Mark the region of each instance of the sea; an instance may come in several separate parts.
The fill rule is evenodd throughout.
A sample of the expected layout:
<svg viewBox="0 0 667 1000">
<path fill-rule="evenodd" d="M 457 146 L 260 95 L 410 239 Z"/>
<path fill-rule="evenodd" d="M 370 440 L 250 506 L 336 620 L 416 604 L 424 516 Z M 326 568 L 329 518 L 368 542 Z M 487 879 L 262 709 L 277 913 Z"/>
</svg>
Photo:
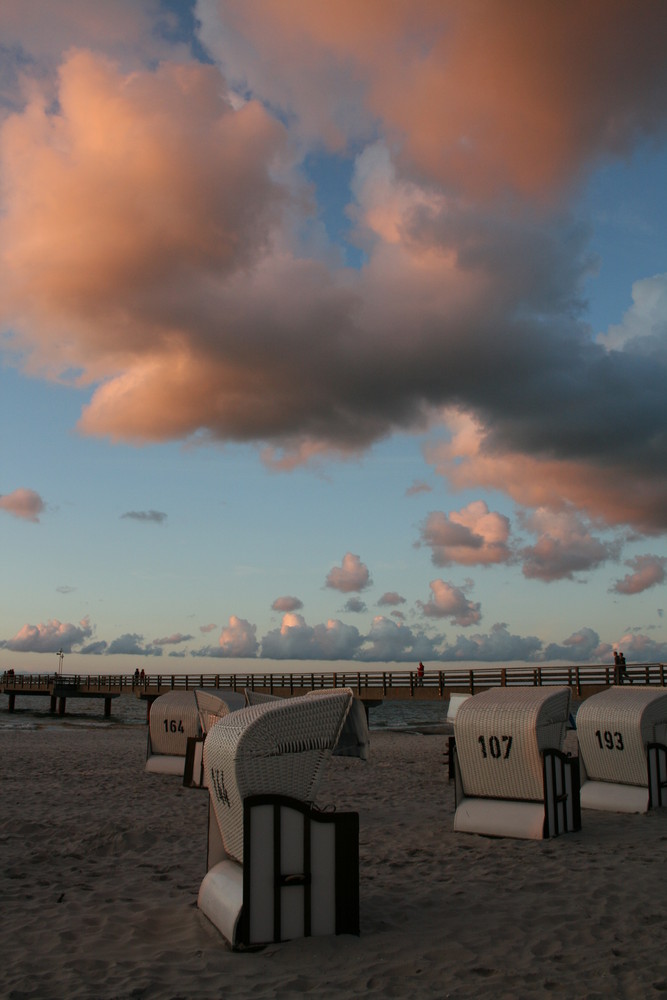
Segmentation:
<svg viewBox="0 0 667 1000">
<path fill-rule="evenodd" d="M 70 699 L 67 703 L 66 715 L 62 716 L 50 712 L 50 700 L 48 696 L 17 696 L 14 711 L 9 712 L 7 695 L 0 695 L 0 730 L 39 729 L 50 727 L 97 729 L 146 726 L 147 720 L 146 702 L 142 701 L 131 694 L 124 694 L 112 700 L 110 718 L 104 718 L 104 701 L 100 699 Z M 408 733 L 436 734 L 447 731 L 446 717 L 448 701 L 427 701 L 391 700 L 372 707 L 369 712 L 369 731 L 400 731 Z"/>
</svg>

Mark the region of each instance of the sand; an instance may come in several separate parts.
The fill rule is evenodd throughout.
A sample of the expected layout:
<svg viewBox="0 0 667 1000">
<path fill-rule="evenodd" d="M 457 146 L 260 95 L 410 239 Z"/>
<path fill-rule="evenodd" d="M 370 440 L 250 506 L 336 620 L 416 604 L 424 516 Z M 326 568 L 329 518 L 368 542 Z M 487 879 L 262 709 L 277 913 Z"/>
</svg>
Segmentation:
<svg viewBox="0 0 667 1000">
<path fill-rule="evenodd" d="M 370 762 L 333 758 L 318 800 L 360 812 L 361 935 L 301 940 L 233 954 L 195 906 L 206 855 L 207 792 L 183 788 L 178 778 L 144 774 L 146 727 L 58 727 L 1 731 L 0 834 L 0 995 L 7 998 L 288 998 L 309 995 L 325 998 L 381 997 L 522 998 L 530 997 L 641 998 L 667 996 L 667 809 L 637 816 L 584 812 L 583 831 L 544 842 L 505 840 L 453 833 L 454 790 L 444 763 L 445 738 L 441 735 L 372 733 Z"/>
</svg>

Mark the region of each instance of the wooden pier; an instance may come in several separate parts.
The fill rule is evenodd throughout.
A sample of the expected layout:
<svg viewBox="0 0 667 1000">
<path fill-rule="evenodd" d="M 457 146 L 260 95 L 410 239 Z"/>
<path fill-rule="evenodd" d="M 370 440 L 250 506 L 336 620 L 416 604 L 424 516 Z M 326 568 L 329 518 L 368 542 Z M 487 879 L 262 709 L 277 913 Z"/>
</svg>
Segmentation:
<svg viewBox="0 0 667 1000">
<path fill-rule="evenodd" d="M 136 675 L 44 675 L 6 671 L 0 679 L 1 690 L 8 698 L 8 711 L 14 710 L 17 697 L 50 697 L 51 711 L 64 716 L 67 700 L 83 698 L 104 699 L 104 717 L 110 717 L 112 700 L 123 694 L 131 694 L 149 704 L 158 696 L 172 690 L 215 689 L 241 692 L 245 689 L 287 697 L 301 695 L 314 690 L 350 687 L 368 708 L 388 700 L 449 700 L 453 693 L 474 693 L 494 687 L 541 686 L 570 686 L 574 698 L 583 699 L 614 684 L 614 665 L 493 667 L 483 666 L 466 669 L 454 666 L 441 670 L 427 669 L 421 683 L 416 670 L 380 670 L 320 672 L 292 672 L 209 674 L 146 674 L 138 679 Z M 667 680 L 667 667 L 660 663 L 627 664 L 627 673 L 633 684 L 665 687 Z"/>
<path fill-rule="evenodd" d="M 67 699 L 104 699 L 104 718 L 110 717 L 112 700 L 123 693 L 120 686 L 108 683 L 112 678 L 104 678 L 105 684 L 96 683 L 103 679 L 65 675 L 35 675 L 29 674 L 13 675 L 9 671 L 2 677 L 2 691 L 8 698 L 8 712 L 14 712 L 17 696 L 40 697 L 50 697 L 50 712 L 65 716 Z"/>
</svg>

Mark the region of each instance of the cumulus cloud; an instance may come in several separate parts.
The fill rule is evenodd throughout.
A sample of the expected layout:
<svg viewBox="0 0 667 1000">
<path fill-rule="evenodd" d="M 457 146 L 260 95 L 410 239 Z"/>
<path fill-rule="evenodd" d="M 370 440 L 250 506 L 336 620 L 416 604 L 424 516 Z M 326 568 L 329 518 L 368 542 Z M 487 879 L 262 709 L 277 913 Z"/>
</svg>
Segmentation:
<svg viewBox="0 0 667 1000">
<path fill-rule="evenodd" d="M 61 649 L 66 653 L 71 653 L 76 646 L 81 646 L 85 640 L 91 637 L 94 631 L 87 616 L 77 624 L 63 623 L 56 619 L 52 619 L 38 625 L 26 624 L 11 638 L 1 643 L 7 649 L 19 652 L 48 653 L 56 653 Z"/>
<path fill-rule="evenodd" d="M 485 501 L 474 501 L 458 512 L 452 512 L 448 515 L 442 512 L 431 512 L 421 526 L 420 533 L 422 543 L 431 549 L 432 562 L 438 566 L 446 566 L 455 563 L 466 565 L 487 565 L 507 562 L 511 555 L 508 543 L 510 531 L 510 523 L 508 518 L 496 512 L 490 512 Z"/>
<path fill-rule="evenodd" d="M 459 635 L 454 643 L 445 644 L 440 651 L 440 658 L 444 661 L 463 661 L 467 660 L 487 662 L 531 660 L 541 649 L 541 640 L 533 635 L 524 637 L 511 634 L 506 623 L 495 623 L 487 634 Z"/>
<path fill-rule="evenodd" d="M 619 556 L 620 542 L 603 542 L 593 536 L 589 529 L 572 510 L 555 512 L 541 508 L 529 515 L 522 515 L 522 523 L 526 529 L 540 535 L 536 545 L 526 547 L 521 551 L 523 575 L 530 579 L 539 579 L 546 582 L 562 579 L 574 579 L 575 574 L 591 570 L 601 565 L 607 560 Z"/>
<path fill-rule="evenodd" d="M 105 654 L 109 644 L 104 640 L 100 640 L 89 644 L 82 646 L 79 652 L 85 655 L 100 655 Z"/>
<path fill-rule="evenodd" d="M 156 646 L 177 645 L 191 640 L 193 636 L 189 634 L 174 633 L 172 635 L 154 639 L 152 643 Z"/>
<path fill-rule="evenodd" d="M 247 621 L 235 615 L 230 615 L 228 626 L 222 629 L 219 639 L 218 648 L 212 647 L 202 651 L 200 655 L 206 655 L 224 657 L 252 657 L 256 655 L 258 646 L 256 635 L 256 626 Z"/>
<path fill-rule="evenodd" d="M 297 611 L 303 607 L 303 603 L 299 598 L 291 596 L 283 596 L 275 599 L 271 606 L 273 610 L 283 613 Z"/>
<path fill-rule="evenodd" d="M 572 664 L 592 662 L 610 662 L 612 649 L 608 643 L 601 643 L 598 633 L 590 627 L 583 627 L 564 640 L 562 644 L 552 643 L 547 646 L 539 657 L 540 660 L 564 660 Z"/>
<path fill-rule="evenodd" d="M 667 558 L 651 555 L 641 555 L 625 561 L 625 565 L 631 568 L 633 572 L 626 574 L 624 578 L 617 580 L 610 590 L 615 593 L 627 595 L 632 595 L 640 593 L 654 586 L 664 583 L 667 576 Z"/>
<path fill-rule="evenodd" d="M 431 598 L 428 602 L 418 602 L 423 614 L 428 617 L 439 618 L 451 618 L 454 623 L 463 626 L 469 626 L 481 621 L 481 607 L 479 603 L 474 603 L 468 599 L 464 590 L 440 579 L 436 579 L 430 582 Z"/>
<path fill-rule="evenodd" d="M 361 613 L 366 611 L 367 609 L 366 603 L 359 597 L 351 597 L 346 602 L 344 606 L 344 610 L 349 613 Z"/>
<path fill-rule="evenodd" d="M 603 334 L 599 335 L 598 340 L 609 350 L 625 350 L 629 348 L 649 355 L 660 354 L 664 358 L 667 342 L 667 274 L 658 274 L 634 283 L 632 287 L 632 307 L 625 313 L 622 324 L 613 325 Z"/>
<path fill-rule="evenodd" d="M 162 656 L 163 650 L 161 646 L 144 642 L 144 636 L 137 633 L 125 633 L 110 642 L 106 648 L 105 652 L 109 655 L 115 654 L 143 656 Z"/>
<path fill-rule="evenodd" d="M 326 587 L 338 590 L 343 593 L 347 593 L 355 591 L 361 591 L 372 583 L 368 567 L 362 563 L 358 555 L 348 552 L 343 558 L 341 566 L 332 568 L 326 578 Z"/>
<path fill-rule="evenodd" d="M 406 496 L 414 496 L 423 493 L 430 493 L 433 489 L 430 485 L 422 480 L 415 480 L 411 486 L 406 491 Z"/>
<path fill-rule="evenodd" d="M 378 601 L 378 606 L 395 606 L 406 603 L 406 599 L 397 592 L 395 590 L 390 592 L 385 592 Z"/>
<path fill-rule="evenodd" d="M 313 627 L 309 626 L 301 615 L 293 613 L 284 615 L 280 628 L 269 631 L 264 637 L 261 644 L 261 656 L 276 659 L 320 659 L 324 660 L 353 659 L 362 641 L 359 631 L 354 627 L 333 619 Z"/>
<path fill-rule="evenodd" d="M 373 620 L 370 630 L 359 653 L 359 658 L 368 661 L 404 662 L 436 658 L 437 644 L 441 637 L 430 638 L 423 633 L 415 632 L 400 622 L 398 624 L 383 616 L 377 616 Z"/>
<path fill-rule="evenodd" d="M 656 641 L 645 635 L 639 634 L 624 634 L 614 648 L 623 651 L 627 662 L 643 663 L 667 662 L 667 642 L 661 641 Z"/>
<path fill-rule="evenodd" d="M 121 515 L 121 519 L 129 519 L 144 522 L 163 523 L 167 517 L 166 513 L 153 510 L 146 511 L 130 511 Z"/>
<path fill-rule="evenodd" d="M 24 488 L 19 488 L 8 494 L 0 495 L 0 509 L 18 518 L 31 521 L 35 523 L 39 522 L 39 515 L 44 511 L 45 507 L 43 500 L 35 491 Z"/>
</svg>

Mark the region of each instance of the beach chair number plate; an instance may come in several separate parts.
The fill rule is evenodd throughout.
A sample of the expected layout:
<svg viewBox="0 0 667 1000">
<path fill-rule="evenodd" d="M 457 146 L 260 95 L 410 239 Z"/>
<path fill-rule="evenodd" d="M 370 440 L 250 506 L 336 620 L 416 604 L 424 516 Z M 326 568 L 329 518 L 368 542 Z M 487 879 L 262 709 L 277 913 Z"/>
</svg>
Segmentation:
<svg viewBox="0 0 667 1000">
<path fill-rule="evenodd" d="M 166 732 L 177 733 L 184 733 L 184 728 L 182 720 L 176 720 L 172 719 L 170 720 L 164 719 L 163 724 Z"/>
<path fill-rule="evenodd" d="M 597 730 L 595 733 L 600 749 L 619 750 L 624 750 L 624 743 L 622 733 L 618 732 L 604 731 Z"/>
<path fill-rule="evenodd" d="M 483 758 L 502 759 L 509 759 L 513 739 L 511 735 L 505 735 L 499 736 L 495 735 L 487 736 L 479 735 L 478 740 L 480 745 Z"/>
</svg>

